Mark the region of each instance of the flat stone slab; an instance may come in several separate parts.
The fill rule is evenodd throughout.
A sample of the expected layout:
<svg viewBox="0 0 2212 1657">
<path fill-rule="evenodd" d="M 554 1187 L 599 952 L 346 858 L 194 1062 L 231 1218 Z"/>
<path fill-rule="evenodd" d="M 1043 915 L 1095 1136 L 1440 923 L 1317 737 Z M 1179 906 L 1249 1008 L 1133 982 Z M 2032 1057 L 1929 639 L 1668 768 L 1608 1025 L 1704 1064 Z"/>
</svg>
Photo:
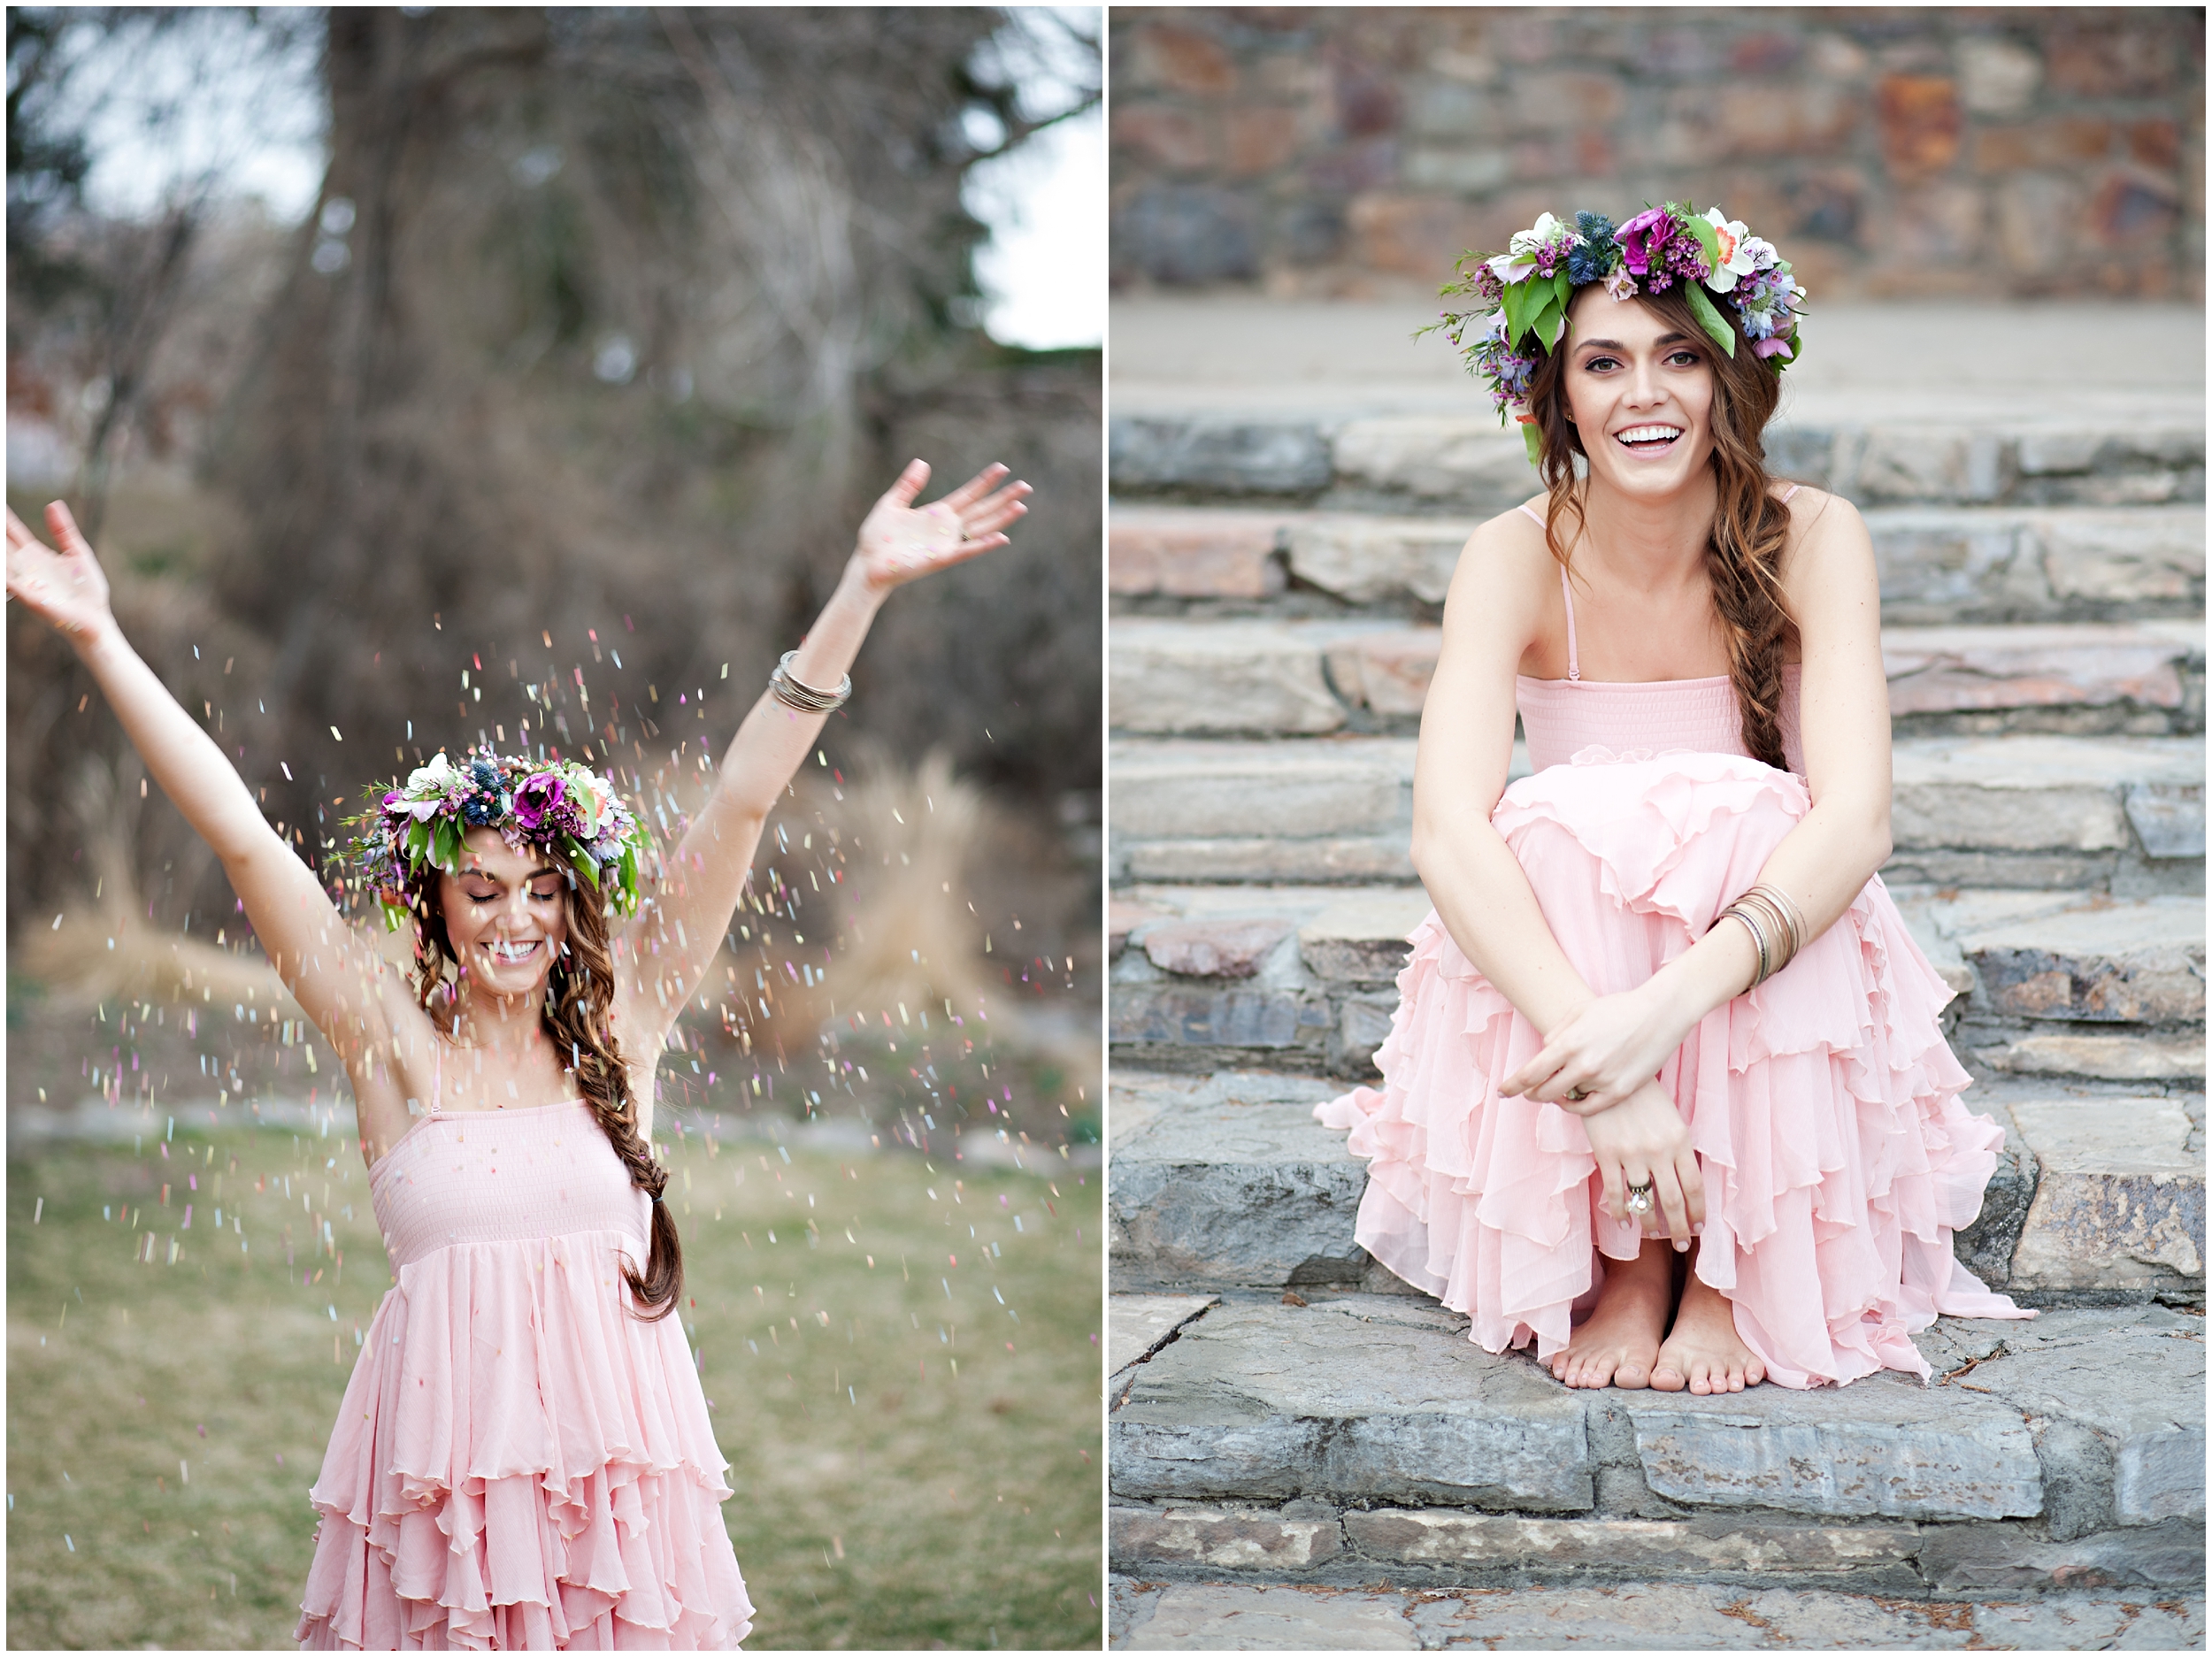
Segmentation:
<svg viewBox="0 0 2212 1657">
<path fill-rule="evenodd" d="M 1221 1502 L 1323 1502 L 1424 1513 L 1420 1522 L 1346 1515 L 1347 1540 L 1363 1557 L 1402 1563 L 1539 1558 L 1546 1548 L 1588 1547 L 1596 1531 L 1519 1531 L 1477 1523 L 1481 1510 L 1588 1515 L 1594 1503 L 1596 1442 L 1625 1421 L 1627 1438 L 1607 1456 L 1627 1457 L 1650 1492 L 1712 1523 L 1747 1508 L 1759 1510 L 1717 1530 L 1622 1531 L 1660 1570 L 1660 1550 L 1715 1547 L 1746 1569 L 1847 1569 L 1852 1547 L 1814 1534 L 1833 1522 L 1878 1522 L 1864 1533 L 1901 1547 L 1914 1522 L 1948 1523 L 2042 1517 L 2047 1542 L 2203 1516 L 2205 1455 L 2202 1319 L 2155 1306 L 2047 1311 L 2027 1322 L 1942 1320 L 1916 1339 L 1937 1384 L 1887 1371 L 1842 1387 L 1799 1392 L 1770 1385 L 1719 1396 L 1564 1389 L 1524 1354 L 1486 1354 L 1466 1339 L 1463 1321 L 1422 1298 L 1353 1294 L 1299 1307 L 1235 1299 L 1183 1325 L 1179 1339 L 1139 1368 L 1110 1421 L 1112 1490 L 1127 1502 L 1187 1507 Z M 1798 1530 L 1774 1514 L 1805 1515 L 1812 1529 Z M 1315 1518 L 1307 1508 L 1282 1508 L 1280 1518 Z"/>
<path fill-rule="evenodd" d="M 1282 515 L 1256 512 L 1118 507 L 1109 517 L 1109 589 L 1115 594 L 1258 600 L 1282 591 L 1285 583 L 1283 565 L 1274 556 L 1282 535 Z"/>
<path fill-rule="evenodd" d="M 1973 1055 L 1985 1068 L 2013 1075 L 2074 1078 L 2138 1082 L 2202 1080 L 2206 1069 L 2206 1047 L 2202 1037 L 2170 1039 L 2147 1034 L 2089 1035 L 2070 1034 L 2031 1035 L 2006 1044 L 1975 1047 Z"/>
<path fill-rule="evenodd" d="M 1268 1510 L 1244 1512 L 1195 1507 L 1177 1507 L 1162 1509 L 1116 1507 L 1109 1510 L 1109 1560 L 1128 1569 L 1145 1570 L 1165 1565 L 1187 1565 L 1214 1570 L 1282 1574 L 1306 1572 L 1343 1554 L 1342 1524 L 1333 1511 L 1314 1517 Z"/>
<path fill-rule="evenodd" d="M 1650 1489 L 1665 1499 L 1697 1506 L 1755 1507 L 1833 1517 L 1871 1515 L 1929 1519 L 1995 1518 L 2033 1515 L 2043 1507 L 2042 1475 L 2032 1434 L 2014 1411 L 1931 1392 L 1886 1372 L 1816 1396 L 1764 1386 L 1720 1398 L 1631 1392 L 1616 1405 L 1633 1423 L 1637 1454 Z"/>
<path fill-rule="evenodd" d="M 1115 841 L 1170 838 L 1269 835 L 1302 838 L 1409 832 L 1410 793 L 1416 742 L 1404 738 L 1337 738 L 1324 741 L 1288 743 L 1179 740 L 1110 743 L 1109 766 L 1114 786 L 1109 832 Z"/>
<path fill-rule="evenodd" d="M 2073 1484 L 2096 1483 L 2096 1492 L 2068 1491 L 2064 1528 L 2082 1535 L 2110 1525 L 2149 1525 L 2177 1518 L 2200 1523 L 2205 1514 L 2204 1318 L 2159 1306 L 2043 1312 L 2032 1322 L 1945 1321 L 1918 1342 L 1936 1369 L 1954 1378 L 1935 1391 L 1972 1390 L 2041 1423 L 2060 1422 L 2093 1432 L 2110 1460 L 2109 1475 L 2087 1466 L 2097 1447 L 2079 1439 L 2045 1448 L 2047 1460 L 2063 1454 Z M 2108 1487 L 2109 1507 L 2100 1505 Z"/>
<path fill-rule="evenodd" d="M 2081 1592 L 1978 1601 L 1916 1601 L 1823 1590 L 1762 1590 L 1678 1583 L 1450 1592 L 1374 1591 L 1206 1583 L 1153 1584 L 1120 1577 L 1110 1583 L 1110 1649 L 1436 1650 L 1463 1646 L 1496 1651 L 1601 1650 L 1965 1650 L 2201 1649 L 2207 1615 L 2202 1593 L 2159 1598 Z"/>
<path fill-rule="evenodd" d="M 1116 1294 L 1108 1296 L 1108 1369 L 1110 1376 L 1141 1360 L 1167 1342 L 1181 1326 L 1217 1302 L 1214 1296 Z"/>
<path fill-rule="evenodd" d="M 1939 894 L 1900 889 L 1900 908 L 1940 970 L 1947 960 L 1971 969 L 1973 1013 L 2001 1018 L 2124 1023 L 2200 1023 L 2203 1016 L 2204 900 L 2179 896 L 2121 901 L 2063 893 L 1971 890 Z"/>
<path fill-rule="evenodd" d="M 2014 1101 L 2008 1107 L 2010 1117 L 2040 1166 L 2036 1192 L 2013 1254 L 2009 1288 L 2026 1290 L 2201 1290 L 2204 1280 L 2204 1157 L 2187 1149 L 2193 1124 L 2178 1103 L 2162 1096 L 2126 1098 L 2101 1097 Z"/>
<path fill-rule="evenodd" d="M 1300 955 L 1310 971 L 1322 979 L 1349 982 L 1388 982 L 1402 970 L 1410 951 L 1406 940 L 1432 908 L 1424 888 L 1379 887 L 1347 893 L 1299 929 Z"/>
<path fill-rule="evenodd" d="M 1977 970 L 1979 996 L 1998 1016 L 2122 1023 L 2200 1023 L 2204 1016 L 2204 905 L 2202 898 L 2167 897 L 2122 902 L 2088 903 L 1957 932 L 1957 946 Z"/>
<path fill-rule="evenodd" d="M 1108 692 L 1110 724 L 1115 729 L 1170 735 L 1204 732 L 1312 735 L 1333 731 L 1344 725 L 1348 712 L 1322 675 L 1322 652 L 1340 636 L 1374 625 L 1356 623 L 1202 622 L 1124 618 L 1110 628 Z"/>
<path fill-rule="evenodd" d="M 1893 835 L 1900 851 L 1942 848 L 2006 852 L 2127 850 L 2136 846 L 2126 808 L 2131 789 L 2202 789 L 2205 750 L 2200 738 L 2081 737 L 2015 734 L 1995 737 L 1901 739 L 1893 744 Z"/>
<path fill-rule="evenodd" d="M 1921 1546 L 1923 1530 L 1916 1524 L 1793 1525 L 1772 1523 L 1724 1523 L 1705 1516 L 1694 1521 L 1537 1518 L 1443 1510 L 1379 1508 L 1347 1512 L 1343 1521 L 1347 1537 L 1363 1558 L 1406 1565 L 1428 1565 L 1470 1572 L 1575 1572 L 1630 1576 L 1735 1573 L 1846 1573 L 1874 1569 L 1909 1572 Z"/>
<path fill-rule="evenodd" d="M 1117 1288 L 1351 1283 L 1363 1276 L 1369 1258 L 1352 1239 L 1356 1210 L 1366 1184 L 1366 1166 L 1347 1152 L 1343 1137 L 1312 1120 L 1312 1101 L 1334 1095 L 1337 1085 L 1314 1081 L 1299 1101 L 1191 1101 L 1158 1112 L 1130 1134 L 1115 1133 L 1109 1206 L 1110 1253 Z"/>
<path fill-rule="evenodd" d="M 2202 600 L 2206 519 L 2201 505 L 2140 505 L 2130 507 L 2063 506 L 2037 509 L 1875 506 L 1863 510 L 1874 544 L 1886 619 L 1935 623 L 1977 618 L 2026 620 L 2086 613 L 2178 611 Z"/>
<path fill-rule="evenodd" d="M 1205 1584 L 1174 1584 L 1131 1594 L 1131 1623 L 1109 1642 L 1115 1650 L 1202 1649 L 1316 1651 L 1425 1649 L 1398 1596 Z"/>
<path fill-rule="evenodd" d="M 2068 705 L 2105 705 L 2122 702 L 2178 709 L 2185 696 L 2180 668 L 2204 656 L 2202 625 L 2177 620 L 2132 623 L 1883 628 L 1882 647 L 1892 716 Z"/>
<path fill-rule="evenodd" d="M 1317 514 L 1289 525 L 1285 538 L 1290 571 L 1302 580 L 1354 603 L 1408 596 L 1432 604 L 1442 603 L 1462 550 L 1477 525 L 1471 519 Z"/>
<path fill-rule="evenodd" d="M 1355 1295 L 1301 1307 L 1234 1305 L 1215 1308 L 1135 1374 L 1125 1400 L 1109 1417 L 1110 1482 L 1116 1493 L 1150 1501 L 1196 1499 L 1393 1500 L 1548 1511 L 1586 1509 L 1593 1500 L 1593 1469 L 1581 1402 L 1525 1362 L 1488 1355 L 1464 1339 L 1462 1321 L 1437 1308 L 1386 1296 Z"/>
</svg>

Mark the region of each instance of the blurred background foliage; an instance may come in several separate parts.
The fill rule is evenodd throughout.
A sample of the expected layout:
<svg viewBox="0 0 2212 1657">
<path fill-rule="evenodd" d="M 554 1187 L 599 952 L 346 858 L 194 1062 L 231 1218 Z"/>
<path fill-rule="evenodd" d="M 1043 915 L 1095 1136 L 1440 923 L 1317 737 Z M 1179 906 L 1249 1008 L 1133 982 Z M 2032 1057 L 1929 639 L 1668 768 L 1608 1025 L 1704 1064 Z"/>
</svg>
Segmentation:
<svg viewBox="0 0 2212 1657">
<path fill-rule="evenodd" d="M 929 458 L 942 487 L 1000 458 L 1038 488 L 1015 549 L 898 595 L 861 658 L 849 715 L 832 729 L 909 764 L 938 748 L 1062 866 L 1094 842 L 1099 770 L 1099 353 L 1010 349 L 986 334 L 972 257 L 987 232 L 962 204 L 967 170 L 1097 96 L 1097 50 L 1077 13 L 940 10 L 334 10 L 331 13 L 17 8 L 9 12 L 10 500 L 29 520 L 50 494 L 68 497 L 103 550 L 129 636 L 188 706 L 200 706 L 278 819 L 319 852 L 343 796 L 423 745 L 457 747 L 526 710 L 522 684 L 581 664 L 605 697 L 653 715 L 662 687 L 705 691 L 710 731 L 728 731 L 828 594 L 864 508 L 910 454 Z M 161 928 L 232 908 L 220 876 L 165 803 L 138 804 L 134 764 L 64 644 L 20 615 L 11 618 L 9 878 L 19 917 L 50 917 L 98 886 L 83 848 L 119 837 L 135 912 Z M 100 213 L 84 195 L 101 51 L 269 65 L 319 55 L 327 171 L 304 223 L 287 224 L 224 188 L 251 135 L 178 173 L 143 212 Z M 214 91 L 186 73 L 143 123 L 182 132 Z M 1067 914 L 1047 917 L 1064 956 L 1094 923 L 1063 878 Z"/>
</svg>

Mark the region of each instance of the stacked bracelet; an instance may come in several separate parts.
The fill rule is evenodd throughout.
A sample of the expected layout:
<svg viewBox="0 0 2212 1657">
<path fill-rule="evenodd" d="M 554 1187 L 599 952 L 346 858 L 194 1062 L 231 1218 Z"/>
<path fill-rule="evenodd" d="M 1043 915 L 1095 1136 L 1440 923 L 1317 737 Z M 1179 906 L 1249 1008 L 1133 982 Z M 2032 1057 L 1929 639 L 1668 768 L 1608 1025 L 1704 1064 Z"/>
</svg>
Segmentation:
<svg viewBox="0 0 2212 1657">
<path fill-rule="evenodd" d="M 1805 944 L 1807 929 L 1801 910 L 1779 888 L 1760 883 L 1747 890 L 1717 918 L 1734 918 L 1750 932 L 1758 953 L 1758 971 L 1753 981 L 1754 987 L 1784 969 Z"/>
<path fill-rule="evenodd" d="M 828 714 L 842 707 L 849 701 L 853 685 L 849 674 L 844 675 L 836 691 L 825 691 L 805 685 L 795 678 L 790 671 L 797 651 L 785 653 L 771 677 L 770 690 L 776 699 L 797 711 L 811 714 Z"/>
</svg>

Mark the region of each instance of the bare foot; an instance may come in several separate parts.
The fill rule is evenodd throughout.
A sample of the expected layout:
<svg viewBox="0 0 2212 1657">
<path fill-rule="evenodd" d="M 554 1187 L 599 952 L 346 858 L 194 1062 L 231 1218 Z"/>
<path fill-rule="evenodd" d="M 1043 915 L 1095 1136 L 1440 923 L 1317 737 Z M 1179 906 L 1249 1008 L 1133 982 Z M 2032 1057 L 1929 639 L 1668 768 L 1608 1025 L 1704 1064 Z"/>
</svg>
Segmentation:
<svg viewBox="0 0 2212 1657">
<path fill-rule="evenodd" d="M 1729 1300 L 1697 1277 L 1692 1264 L 1672 1326 L 1650 1371 L 1649 1385 L 1657 1391 L 1685 1391 L 1701 1395 L 1739 1392 L 1764 1380 L 1763 1365 L 1738 1336 Z"/>
<path fill-rule="evenodd" d="M 1588 1318 L 1574 1331 L 1570 1345 L 1549 1360 L 1554 1376 L 1571 1388 L 1601 1388 L 1610 1385 L 1636 1390 L 1648 1385 L 1671 1308 L 1673 1251 L 1663 1239 L 1647 1242 L 1634 1261 L 1603 1260 L 1605 1277 L 1596 1304 Z"/>
</svg>

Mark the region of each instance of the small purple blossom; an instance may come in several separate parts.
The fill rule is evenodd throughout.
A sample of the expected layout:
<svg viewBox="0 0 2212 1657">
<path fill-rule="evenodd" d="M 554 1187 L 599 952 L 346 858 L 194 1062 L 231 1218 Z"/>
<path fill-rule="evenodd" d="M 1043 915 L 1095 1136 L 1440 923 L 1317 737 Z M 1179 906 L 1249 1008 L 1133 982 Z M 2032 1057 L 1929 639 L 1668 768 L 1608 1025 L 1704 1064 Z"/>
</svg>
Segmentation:
<svg viewBox="0 0 2212 1657">
<path fill-rule="evenodd" d="M 513 799 L 513 816 L 526 831 L 535 831 L 546 825 L 549 816 L 557 812 L 565 802 L 566 791 L 564 782 L 552 773 L 541 771 L 529 777 L 517 788 Z"/>
<path fill-rule="evenodd" d="M 1647 209 L 1620 226 L 1614 238 L 1622 249 L 1626 268 L 1634 275 L 1644 276 L 1651 271 L 1655 255 L 1678 228 L 1671 212 L 1664 206 Z"/>
</svg>

